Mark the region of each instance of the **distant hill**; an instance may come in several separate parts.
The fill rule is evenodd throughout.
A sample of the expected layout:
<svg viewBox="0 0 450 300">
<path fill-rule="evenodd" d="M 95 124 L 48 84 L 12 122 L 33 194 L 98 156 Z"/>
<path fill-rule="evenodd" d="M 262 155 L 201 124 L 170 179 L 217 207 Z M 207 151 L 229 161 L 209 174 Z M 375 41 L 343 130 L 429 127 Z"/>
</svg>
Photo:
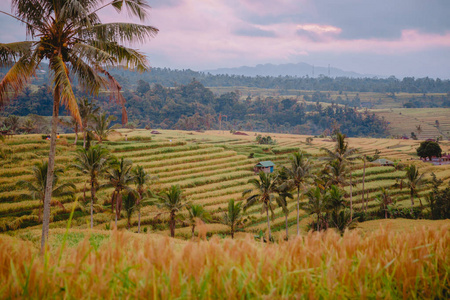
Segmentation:
<svg viewBox="0 0 450 300">
<path fill-rule="evenodd" d="M 205 70 L 204 73 L 210 73 L 214 75 L 224 74 L 250 76 L 292 76 L 302 77 L 306 76 L 313 77 L 318 77 L 321 75 L 328 76 L 329 71 L 329 77 L 342 77 L 359 78 L 374 77 L 377 75 L 362 74 L 351 71 L 345 71 L 341 69 L 330 67 L 330 69 L 327 67 L 314 66 L 306 63 L 302 63 L 292 64 L 294 63 L 276 65 L 267 63 L 269 64 L 259 64 L 254 67 L 244 66 L 233 68 L 221 68 L 213 70 Z"/>
</svg>

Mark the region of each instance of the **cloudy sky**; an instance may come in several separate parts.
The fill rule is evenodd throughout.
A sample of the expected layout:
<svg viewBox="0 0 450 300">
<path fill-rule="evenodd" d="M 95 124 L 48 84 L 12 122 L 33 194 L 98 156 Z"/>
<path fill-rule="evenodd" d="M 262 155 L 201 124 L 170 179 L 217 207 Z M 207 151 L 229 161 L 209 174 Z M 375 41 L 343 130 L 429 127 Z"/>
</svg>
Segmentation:
<svg viewBox="0 0 450 300">
<path fill-rule="evenodd" d="M 450 78 L 450 0 L 227 0 L 150 0 L 151 10 L 148 24 L 157 27 L 161 32 L 147 44 L 135 46 L 147 54 L 152 66 L 201 70 L 224 67 L 253 66 L 257 64 L 271 63 L 275 64 L 303 62 L 325 67 L 329 64 L 334 67 L 366 74 L 405 76 Z M 0 43 L 25 39 L 24 27 L 7 16 L 0 15 Z M 110 10 L 102 14 L 104 22 L 121 20 L 126 21 L 126 16 L 114 17 Z M 9 0 L 0 0 L 0 10 L 10 12 Z"/>
</svg>

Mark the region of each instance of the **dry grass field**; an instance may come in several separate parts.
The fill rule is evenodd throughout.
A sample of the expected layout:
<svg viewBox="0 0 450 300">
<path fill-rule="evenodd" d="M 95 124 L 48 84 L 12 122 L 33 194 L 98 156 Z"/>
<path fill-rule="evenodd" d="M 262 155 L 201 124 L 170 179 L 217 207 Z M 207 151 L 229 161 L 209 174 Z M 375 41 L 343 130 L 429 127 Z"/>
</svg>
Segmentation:
<svg viewBox="0 0 450 300">
<path fill-rule="evenodd" d="M 285 242 L 267 244 L 247 238 L 233 240 L 216 238 L 187 242 L 151 234 L 141 235 L 121 231 L 71 230 L 66 233 L 62 230 L 52 230 L 49 248 L 43 257 L 38 256 L 37 249 L 32 242 L 0 234 L 0 298 L 93 298 L 198 299 L 231 299 L 235 298 L 252 299 L 348 299 L 445 299 L 449 297 L 450 275 L 450 228 L 448 224 L 399 232 L 386 227 L 364 234 L 352 230 L 341 236 L 332 231 L 313 233 Z"/>
<path fill-rule="evenodd" d="M 386 119 L 389 123 L 389 130 L 391 135 L 403 135 L 410 136 L 411 132 L 415 132 L 419 139 L 435 138 L 441 136 L 445 139 L 450 139 L 450 108 L 395 108 L 391 109 L 376 109 L 372 110 L 377 115 Z M 417 128 L 420 124 L 422 130 L 420 133 Z M 436 126 L 436 119 L 439 123 L 439 126 Z"/>
</svg>

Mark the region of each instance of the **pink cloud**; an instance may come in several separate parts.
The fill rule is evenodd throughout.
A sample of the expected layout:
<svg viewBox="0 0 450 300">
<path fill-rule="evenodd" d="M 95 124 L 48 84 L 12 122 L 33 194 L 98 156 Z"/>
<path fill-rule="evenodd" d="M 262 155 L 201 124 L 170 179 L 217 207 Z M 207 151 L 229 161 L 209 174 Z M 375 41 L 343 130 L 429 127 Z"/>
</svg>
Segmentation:
<svg viewBox="0 0 450 300">
<path fill-rule="evenodd" d="M 150 11 L 150 19 L 145 23 L 160 28 L 159 34 L 149 42 L 135 47 L 147 53 L 151 62 L 164 57 L 164 63 L 172 67 L 201 69 L 230 66 L 248 65 L 267 62 L 278 63 L 288 62 L 311 53 L 358 53 L 393 54 L 414 52 L 441 47 L 450 47 L 450 31 L 442 34 L 423 33 L 417 30 L 404 30 L 398 39 L 376 39 L 372 38 L 352 39 L 342 39 L 343 29 L 325 22 L 314 22 L 296 23 L 288 19 L 263 25 L 252 22 L 243 16 L 249 11 L 255 15 L 262 16 L 302 12 L 310 10 L 311 14 L 315 14 L 314 6 L 311 1 L 283 0 L 276 1 L 234 0 L 227 1 L 217 0 L 182 0 L 173 5 L 157 6 Z M 130 20 L 125 13 L 118 15 L 110 8 L 100 14 L 104 22 L 126 22 Z M 236 34 L 240 29 L 252 28 L 272 33 L 266 36 Z M 1 1 L 0 9 L 10 12 L 9 2 Z M 3 33 L 1 41 L 6 42 L 6 37 Z M 24 28 L 17 25 L 19 31 L 24 32 Z M 9 27 L 16 24 L 13 20 Z"/>
</svg>

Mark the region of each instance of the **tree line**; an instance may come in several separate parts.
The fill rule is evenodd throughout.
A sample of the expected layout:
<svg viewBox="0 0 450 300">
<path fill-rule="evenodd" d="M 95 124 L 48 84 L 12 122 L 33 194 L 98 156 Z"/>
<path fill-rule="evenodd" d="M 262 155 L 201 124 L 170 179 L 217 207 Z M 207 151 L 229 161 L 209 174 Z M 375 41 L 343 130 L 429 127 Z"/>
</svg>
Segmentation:
<svg viewBox="0 0 450 300">
<path fill-rule="evenodd" d="M 142 80 L 152 84 L 160 84 L 167 87 L 172 87 L 189 84 L 194 78 L 206 86 L 211 87 L 230 87 L 239 86 L 265 88 L 284 90 L 304 90 L 327 91 L 369 92 L 386 93 L 397 93 L 401 92 L 410 93 L 446 93 L 450 92 L 450 80 L 446 79 L 423 77 L 425 78 L 406 77 L 399 79 L 393 76 L 386 78 L 364 78 L 334 77 L 321 76 L 317 77 L 273 76 L 257 76 L 229 75 L 227 74 L 217 75 L 189 70 L 179 70 L 167 68 L 152 68 L 152 70 L 141 75 L 124 70 L 117 69 L 113 72 L 123 85 L 128 88 L 136 86 L 138 81 Z"/>
<path fill-rule="evenodd" d="M 387 123 L 372 113 L 358 111 L 353 107 L 333 104 L 325 106 L 317 102 L 314 104 L 289 98 L 261 97 L 242 100 L 238 91 L 226 93 L 219 96 L 215 95 L 198 81 L 192 81 L 188 84 L 179 86 L 175 88 L 166 88 L 158 84 L 151 86 L 142 82 L 140 87 L 135 91 L 126 91 L 122 94 L 126 100 L 125 107 L 132 127 L 154 127 L 166 129 L 199 130 L 220 129 L 294 133 L 319 135 L 325 130 L 333 131 L 336 127 L 349 136 L 369 136 L 382 137 L 387 135 Z M 52 115 L 52 99 L 51 94 L 45 91 L 45 87 L 41 87 L 37 91 L 23 94 L 6 108 L 3 114 L 25 115 L 29 114 Z M 122 115 L 118 108 L 117 104 L 111 102 L 107 95 L 97 97 L 96 103 L 106 112 L 120 119 Z M 87 95 L 76 89 L 74 94 L 81 98 L 85 99 Z M 36 104 L 43 103 L 43 108 Z M 61 108 L 61 115 L 66 112 Z M 219 121 L 221 114 L 223 118 Z M 45 97 L 41 98 L 44 93 Z"/>
</svg>

